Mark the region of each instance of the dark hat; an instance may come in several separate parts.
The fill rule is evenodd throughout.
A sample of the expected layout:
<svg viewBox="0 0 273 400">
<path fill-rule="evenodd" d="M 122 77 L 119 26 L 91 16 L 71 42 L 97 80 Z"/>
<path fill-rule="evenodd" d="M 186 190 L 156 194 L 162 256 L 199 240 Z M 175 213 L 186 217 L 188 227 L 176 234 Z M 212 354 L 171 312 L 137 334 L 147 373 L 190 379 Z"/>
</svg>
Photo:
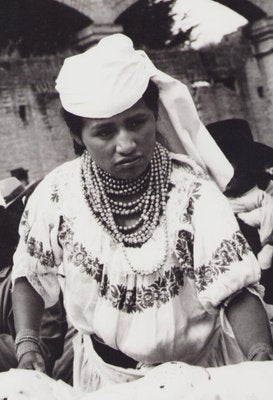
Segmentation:
<svg viewBox="0 0 273 400">
<path fill-rule="evenodd" d="M 273 163 L 273 149 L 265 144 L 254 142 L 250 127 L 247 121 L 242 119 L 228 119 L 206 125 L 208 130 L 216 142 L 233 166 L 235 171 L 232 179 L 227 186 L 226 194 L 231 195 L 240 195 L 258 184 L 262 177 L 265 177 L 265 167 Z"/>
<path fill-rule="evenodd" d="M 247 121 L 242 119 L 226 119 L 209 124 L 206 126 L 209 132 L 231 163 L 236 163 L 238 159 L 242 156 L 242 152 L 249 151 L 253 143 L 253 137 L 251 132 L 250 127 Z"/>
<path fill-rule="evenodd" d="M 17 178 L 18 179 L 27 179 L 28 177 L 28 170 L 22 167 L 18 167 L 18 168 L 13 169 L 10 171 L 11 175 L 12 176 Z"/>
<path fill-rule="evenodd" d="M 253 142 L 253 156 L 255 157 L 256 161 L 261 168 L 264 168 L 268 166 L 273 166 L 273 148 L 269 146 L 262 143 L 257 142 Z"/>
<path fill-rule="evenodd" d="M 235 137 L 241 143 L 245 142 L 249 142 L 253 141 L 253 136 L 249 125 L 247 121 L 243 119 L 235 118 L 227 119 L 214 122 L 207 125 L 207 128 L 212 136 L 217 139 L 227 140 L 225 138 Z"/>
<path fill-rule="evenodd" d="M 248 164 L 252 163 L 252 167 L 256 169 L 262 169 L 267 165 L 271 165 L 273 161 L 273 148 L 262 143 L 254 141 L 248 122 L 242 119 L 227 119 L 206 125 L 209 132 L 231 163 L 234 163 L 235 165 L 247 162 Z"/>
</svg>

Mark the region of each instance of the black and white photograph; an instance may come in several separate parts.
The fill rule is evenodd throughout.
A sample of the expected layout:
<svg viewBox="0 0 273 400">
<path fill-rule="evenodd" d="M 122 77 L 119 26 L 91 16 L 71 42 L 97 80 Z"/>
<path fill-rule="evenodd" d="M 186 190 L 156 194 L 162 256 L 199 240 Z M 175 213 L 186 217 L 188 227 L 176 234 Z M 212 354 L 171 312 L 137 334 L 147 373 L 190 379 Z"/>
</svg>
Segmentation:
<svg viewBox="0 0 273 400">
<path fill-rule="evenodd" d="M 0 400 L 273 400 L 273 0 L 0 0 Z"/>
</svg>

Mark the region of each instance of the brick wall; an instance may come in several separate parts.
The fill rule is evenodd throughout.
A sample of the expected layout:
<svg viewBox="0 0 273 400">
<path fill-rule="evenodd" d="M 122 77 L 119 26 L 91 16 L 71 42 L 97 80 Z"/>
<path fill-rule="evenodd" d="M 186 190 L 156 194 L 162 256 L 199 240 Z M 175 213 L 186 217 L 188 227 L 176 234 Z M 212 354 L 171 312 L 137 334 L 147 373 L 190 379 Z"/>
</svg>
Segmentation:
<svg viewBox="0 0 273 400">
<path fill-rule="evenodd" d="M 0 153 L 0 179 L 10 176 L 10 170 L 21 166 L 29 170 L 30 179 L 38 179 L 63 162 L 74 157 L 70 136 L 66 127 L 60 116 L 60 106 L 57 94 L 54 89 L 54 82 L 63 60 L 63 56 L 25 59 L 0 59 L 0 136 L 1 140 Z M 227 118 L 238 117 L 247 119 L 251 126 L 255 138 L 273 146 L 272 123 L 267 111 L 267 103 L 264 80 L 256 61 L 247 50 L 244 57 L 240 46 L 236 54 L 234 46 L 230 45 L 215 54 L 209 51 L 205 53 L 191 51 L 187 52 L 172 51 L 156 52 L 150 52 L 150 56 L 159 68 L 181 80 L 189 86 L 204 124 Z M 193 88 L 192 83 L 207 81 L 210 86 Z"/>
<path fill-rule="evenodd" d="M 0 153 L 0 179 L 10 176 L 10 170 L 21 166 L 29 170 L 30 180 L 41 178 L 52 169 L 66 160 L 73 157 L 71 140 L 66 127 L 59 114 L 60 107 L 58 97 L 54 90 L 54 80 L 61 63 L 61 59 L 55 58 L 8 61 L 0 62 L 0 101 L 2 105 L 0 109 L 0 136 L 1 140 Z"/>
</svg>

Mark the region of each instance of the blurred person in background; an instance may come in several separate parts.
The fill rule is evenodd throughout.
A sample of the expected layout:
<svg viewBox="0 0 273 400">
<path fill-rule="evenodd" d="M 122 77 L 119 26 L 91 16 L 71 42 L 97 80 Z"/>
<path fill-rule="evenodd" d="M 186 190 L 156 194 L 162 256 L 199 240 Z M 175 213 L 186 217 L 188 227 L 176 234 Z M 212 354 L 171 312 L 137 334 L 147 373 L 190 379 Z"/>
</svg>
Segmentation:
<svg viewBox="0 0 273 400">
<path fill-rule="evenodd" d="M 228 184 L 224 193 L 229 199 L 230 203 L 237 218 L 241 229 L 247 239 L 258 259 L 262 272 L 262 277 L 261 281 L 265 288 L 265 298 L 266 302 L 273 304 L 273 206 L 272 189 L 273 167 L 273 148 L 264 144 L 254 141 L 250 127 L 247 121 L 242 119 L 229 119 L 218 121 L 207 125 L 207 129 L 233 166 L 234 168 L 234 175 Z"/>
<path fill-rule="evenodd" d="M 22 167 L 17 167 L 19 168 L 12 169 L 10 172 L 11 176 L 17 178 L 25 187 L 29 185 L 29 181 L 28 170 Z"/>
</svg>

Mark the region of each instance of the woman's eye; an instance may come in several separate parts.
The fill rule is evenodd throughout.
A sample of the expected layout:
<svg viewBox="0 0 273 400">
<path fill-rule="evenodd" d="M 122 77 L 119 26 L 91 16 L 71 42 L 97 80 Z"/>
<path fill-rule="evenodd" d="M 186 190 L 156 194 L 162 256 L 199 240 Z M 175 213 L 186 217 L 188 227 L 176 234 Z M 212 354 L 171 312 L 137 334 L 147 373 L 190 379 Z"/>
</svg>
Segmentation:
<svg viewBox="0 0 273 400">
<path fill-rule="evenodd" d="M 128 122 L 127 124 L 127 128 L 130 130 L 134 130 L 139 128 L 143 126 L 144 125 L 146 120 L 144 119 L 136 119 L 138 120 L 133 120 Z"/>
<path fill-rule="evenodd" d="M 110 137 L 111 136 L 115 133 L 115 129 L 113 128 L 103 128 L 105 129 L 98 130 L 96 135 L 99 137 L 104 138 Z"/>
</svg>

